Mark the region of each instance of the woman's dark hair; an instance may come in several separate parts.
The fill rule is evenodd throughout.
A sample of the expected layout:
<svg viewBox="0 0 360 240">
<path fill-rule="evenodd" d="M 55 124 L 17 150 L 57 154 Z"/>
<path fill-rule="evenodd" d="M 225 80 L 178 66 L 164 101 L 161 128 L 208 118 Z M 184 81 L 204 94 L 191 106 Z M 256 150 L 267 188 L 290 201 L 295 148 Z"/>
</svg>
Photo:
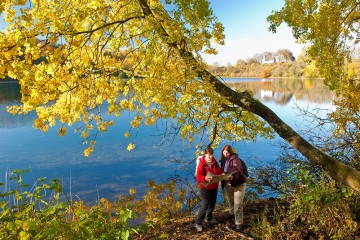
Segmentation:
<svg viewBox="0 0 360 240">
<path fill-rule="evenodd" d="M 223 155 L 223 151 L 226 150 L 228 151 L 230 155 L 233 154 L 233 150 L 231 146 L 230 145 L 226 145 L 222 148 L 221 153 L 220 161 L 225 161 L 226 159 L 227 158 Z"/>
</svg>

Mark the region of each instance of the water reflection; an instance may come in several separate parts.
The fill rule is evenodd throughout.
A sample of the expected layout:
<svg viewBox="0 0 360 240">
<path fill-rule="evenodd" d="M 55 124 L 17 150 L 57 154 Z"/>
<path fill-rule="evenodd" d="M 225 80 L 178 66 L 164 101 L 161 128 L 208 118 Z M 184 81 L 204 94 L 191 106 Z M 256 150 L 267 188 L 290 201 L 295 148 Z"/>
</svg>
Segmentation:
<svg viewBox="0 0 360 240">
<path fill-rule="evenodd" d="M 279 78 L 275 79 L 257 79 L 254 82 L 253 79 L 240 79 L 236 78 L 234 79 L 225 79 L 226 83 L 231 87 L 240 91 L 247 90 L 251 90 L 254 94 L 255 97 L 266 102 L 274 102 L 280 105 L 287 105 L 292 99 L 306 101 L 310 103 L 325 104 L 331 103 L 334 99 L 334 95 L 328 87 L 324 85 L 323 80 L 319 79 L 283 79 Z"/>
<path fill-rule="evenodd" d="M 20 85 L 15 81 L 0 81 L 0 128 L 13 128 L 22 127 L 27 125 L 31 125 L 36 116 L 33 112 L 27 115 L 17 115 L 15 116 L 7 112 L 6 107 L 11 105 L 20 104 L 21 97 L 20 90 Z"/>
<path fill-rule="evenodd" d="M 305 101 L 309 103 L 320 104 L 331 104 L 335 97 L 329 88 L 323 84 L 323 81 L 319 79 L 280 79 L 282 78 L 272 79 L 246 78 L 225 78 L 224 80 L 230 87 L 241 91 L 245 90 L 249 90 L 253 92 L 255 97 L 266 103 L 275 103 L 284 106 L 288 105 L 291 100 L 298 100 Z M 20 115 L 14 116 L 6 112 L 6 106 L 19 104 L 21 97 L 19 83 L 12 81 L 5 82 L 0 82 L 0 128 L 14 128 L 32 125 L 33 121 L 37 115 L 33 112 L 26 115 Z"/>
<path fill-rule="evenodd" d="M 27 183 L 33 183 L 38 177 L 57 178 L 62 178 L 66 192 L 79 196 L 80 199 L 92 202 L 99 196 L 114 200 L 118 194 L 126 194 L 129 187 L 137 188 L 140 193 L 145 190 L 146 182 L 151 179 L 158 181 L 174 174 L 181 167 L 173 160 L 176 159 L 193 164 L 195 146 L 177 139 L 172 144 L 166 143 L 160 145 L 161 141 L 159 134 L 165 127 L 164 123 L 160 122 L 154 127 L 139 127 L 136 139 L 124 139 L 123 133 L 130 128 L 129 121 L 132 117 L 131 113 L 127 114 L 122 114 L 120 118 L 113 117 L 115 123 L 109 132 L 98 137 L 94 153 L 88 158 L 82 155 L 83 146 L 79 135 L 74 133 L 70 129 L 64 137 L 57 136 L 57 128 L 50 128 L 49 133 L 44 133 L 31 127 L 37 114 L 33 113 L 25 115 L 12 115 L 6 112 L 6 106 L 18 104 L 21 98 L 19 85 L 15 82 L 0 82 L 0 182 L 4 182 L 4 173 L 9 169 L 19 168 L 21 169 L 30 168 L 31 171 Z M 314 107 L 324 104 L 330 105 L 333 98 L 330 90 L 319 80 L 283 79 L 224 79 L 228 85 L 235 89 L 243 90 L 247 89 L 253 91 L 255 96 L 262 101 L 291 126 L 297 115 L 294 111 L 294 100 Z M 248 143 L 242 142 L 236 143 L 237 150 L 244 160 L 250 162 L 272 161 L 276 159 L 277 150 L 271 142 L 260 138 L 256 143 Z M 132 152 L 126 150 L 126 145 L 134 140 L 137 146 Z M 215 149 L 215 155 L 219 156 L 219 149 Z"/>
</svg>

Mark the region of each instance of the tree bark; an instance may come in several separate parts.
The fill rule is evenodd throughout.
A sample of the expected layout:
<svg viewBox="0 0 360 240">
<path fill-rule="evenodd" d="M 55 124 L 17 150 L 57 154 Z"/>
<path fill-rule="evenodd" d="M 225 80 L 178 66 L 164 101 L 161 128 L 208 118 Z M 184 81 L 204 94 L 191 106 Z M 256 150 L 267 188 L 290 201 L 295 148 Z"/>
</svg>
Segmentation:
<svg viewBox="0 0 360 240">
<path fill-rule="evenodd" d="M 235 91 L 226 85 L 199 64 L 192 53 L 188 51 L 184 48 L 180 48 L 178 44 L 166 41 L 168 34 L 160 25 L 159 30 L 164 37 L 163 39 L 164 43 L 178 51 L 180 55 L 188 66 L 198 73 L 198 77 L 213 84 L 215 91 L 220 95 L 227 98 L 232 103 L 252 113 L 257 115 L 266 121 L 278 134 L 282 138 L 309 160 L 312 165 L 322 167 L 332 178 L 357 191 L 360 192 L 360 172 L 342 163 L 326 154 L 312 145 L 278 117 L 272 110 L 250 95 L 248 91 L 240 92 Z M 138 0 L 138 1 L 142 8 L 144 15 L 148 16 L 151 15 L 155 18 L 145 0 Z"/>
</svg>

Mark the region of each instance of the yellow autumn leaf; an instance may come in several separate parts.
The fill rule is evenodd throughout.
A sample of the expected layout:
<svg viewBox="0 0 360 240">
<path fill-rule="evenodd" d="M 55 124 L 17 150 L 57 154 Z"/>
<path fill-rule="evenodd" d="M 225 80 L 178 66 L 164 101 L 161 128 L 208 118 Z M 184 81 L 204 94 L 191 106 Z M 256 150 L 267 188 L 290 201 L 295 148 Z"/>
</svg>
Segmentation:
<svg viewBox="0 0 360 240">
<path fill-rule="evenodd" d="M 130 143 L 129 145 L 128 143 L 127 150 L 129 151 L 133 150 L 135 148 L 135 144 L 134 143 Z"/>
<path fill-rule="evenodd" d="M 65 135 L 67 131 L 66 127 L 62 126 L 59 130 L 58 134 L 61 136 L 64 136 Z"/>
</svg>

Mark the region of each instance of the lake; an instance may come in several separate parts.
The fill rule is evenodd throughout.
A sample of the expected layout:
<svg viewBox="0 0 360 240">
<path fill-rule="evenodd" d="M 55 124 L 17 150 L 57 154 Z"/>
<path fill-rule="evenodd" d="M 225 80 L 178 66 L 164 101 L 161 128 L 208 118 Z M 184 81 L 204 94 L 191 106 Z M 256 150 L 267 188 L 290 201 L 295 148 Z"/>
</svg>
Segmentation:
<svg viewBox="0 0 360 240">
<path fill-rule="evenodd" d="M 127 194 L 130 187 L 137 189 L 140 195 L 145 192 L 147 180 L 163 181 L 175 174 L 192 178 L 191 173 L 182 169 L 195 169 L 194 155 L 195 147 L 191 144 L 176 139 L 172 142 L 163 140 L 161 134 L 163 125 L 159 122 L 156 126 L 148 127 L 140 127 L 135 142 L 137 147 L 132 151 L 126 151 L 127 143 L 121 135 L 124 130 L 130 127 L 129 123 L 119 122 L 131 119 L 131 114 L 123 114 L 119 119 L 114 117 L 115 124 L 105 133 L 98 137 L 95 150 L 90 157 L 84 157 L 82 153 L 85 147 L 82 143 L 82 138 L 69 129 L 64 137 L 57 136 L 58 126 L 51 128 L 46 134 L 32 127 L 35 113 L 31 113 L 27 115 L 12 115 L 6 112 L 6 106 L 18 104 L 20 100 L 19 85 L 15 82 L 0 82 L 0 182 L 5 182 L 5 174 L 16 168 L 30 170 L 24 176 L 24 182 L 32 184 L 40 177 L 46 177 L 50 179 L 60 178 L 63 183 L 65 192 L 74 200 L 80 199 L 86 202 L 91 203 L 102 197 L 115 200 L 119 194 Z M 247 78 L 224 78 L 225 82 L 234 89 L 250 89 L 257 98 L 269 107 L 290 126 L 297 130 L 305 127 L 298 108 L 310 110 L 317 109 L 333 109 L 332 102 L 334 97 L 329 89 L 323 84 L 322 80 L 314 79 L 269 79 Z M 256 143 L 237 142 L 233 143 L 242 159 L 251 167 L 252 163 L 271 161 L 275 160 L 279 149 L 276 143 L 282 140 L 277 137 L 272 140 L 259 139 Z M 14 185 L 6 184 L 0 188 L 0 192 L 14 188 Z M 216 158 L 220 155 L 220 148 L 215 150 L 214 154 Z"/>
</svg>

